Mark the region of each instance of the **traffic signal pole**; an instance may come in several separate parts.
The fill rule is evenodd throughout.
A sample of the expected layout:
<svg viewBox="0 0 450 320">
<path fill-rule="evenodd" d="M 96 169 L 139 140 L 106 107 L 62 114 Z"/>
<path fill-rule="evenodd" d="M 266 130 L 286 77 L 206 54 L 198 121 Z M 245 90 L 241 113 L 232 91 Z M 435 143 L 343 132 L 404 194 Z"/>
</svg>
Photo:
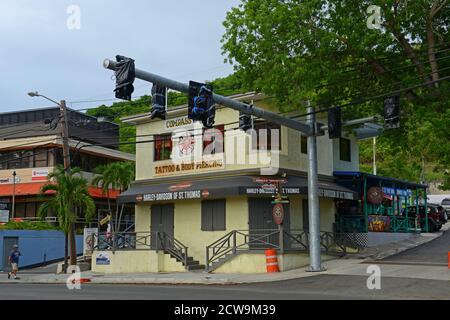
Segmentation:
<svg viewBox="0 0 450 320">
<path fill-rule="evenodd" d="M 308 125 L 302 122 L 287 118 L 271 112 L 237 101 L 231 99 L 217 94 L 213 94 L 214 101 L 219 104 L 233 109 L 249 115 L 268 120 L 272 122 L 301 132 L 308 136 L 313 134 L 312 128 Z M 139 69 L 135 69 L 136 78 L 153 83 L 158 84 L 165 87 L 182 93 L 189 94 L 189 85 L 159 76 Z M 118 62 L 108 59 L 106 59 L 103 64 L 104 68 L 114 71 Z"/>
<path fill-rule="evenodd" d="M 320 272 L 325 270 L 322 268 L 321 259 L 320 223 L 318 176 L 317 153 L 317 135 L 316 134 L 308 136 L 308 160 L 309 164 L 308 169 L 308 191 L 309 223 L 310 262 L 309 272 Z M 317 126 L 315 108 L 310 106 L 310 102 L 308 102 L 308 107 L 307 111 L 308 113 L 307 124 L 315 131 Z"/>
<path fill-rule="evenodd" d="M 314 272 L 319 272 L 324 270 L 321 264 L 321 248 L 320 233 L 319 200 L 317 154 L 317 147 L 316 140 L 320 130 L 316 121 L 316 115 L 311 113 L 308 117 L 308 123 L 304 123 L 296 120 L 290 119 L 268 111 L 219 95 L 213 93 L 213 98 L 216 103 L 255 117 L 264 119 L 282 126 L 301 132 L 308 137 L 308 156 L 309 160 L 308 181 L 309 214 L 310 228 L 310 266 L 309 271 Z M 189 85 L 168 79 L 139 69 L 135 69 L 135 74 L 136 78 L 166 87 L 182 93 L 189 94 Z M 115 71 L 117 62 L 109 59 L 105 59 L 103 64 L 104 68 Z M 308 113 L 314 112 L 314 108 L 309 107 Z"/>
</svg>

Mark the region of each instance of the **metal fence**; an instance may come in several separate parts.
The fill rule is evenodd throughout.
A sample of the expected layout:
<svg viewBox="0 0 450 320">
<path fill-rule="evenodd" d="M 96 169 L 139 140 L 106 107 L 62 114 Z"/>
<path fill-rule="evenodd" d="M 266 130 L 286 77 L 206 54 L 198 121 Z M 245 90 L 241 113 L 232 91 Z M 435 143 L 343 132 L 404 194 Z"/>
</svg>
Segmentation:
<svg viewBox="0 0 450 320">
<path fill-rule="evenodd" d="M 250 231 L 246 230 L 234 230 L 224 236 L 218 240 L 206 247 L 206 265 L 208 270 L 211 265 L 225 259 L 231 255 L 235 255 L 240 252 L 273 249 L 279 250 L 280 253 L 299 252 L 309 252 L 309 232 L 302 230 L 296 230 L 284 231 L 281 235 L 279 230 L 254 230 Z M 353 249 L 352 251 L 357 252 L 366 246 L 367 242 L 358 238 L 359 234 L 353 233 L 344 233 L 322 232 L 320 234 L 321 248 L 323 253 L 329 255 L 337 255 L 342 256 L 349 253 L 349 249 Z"/>
</svg>

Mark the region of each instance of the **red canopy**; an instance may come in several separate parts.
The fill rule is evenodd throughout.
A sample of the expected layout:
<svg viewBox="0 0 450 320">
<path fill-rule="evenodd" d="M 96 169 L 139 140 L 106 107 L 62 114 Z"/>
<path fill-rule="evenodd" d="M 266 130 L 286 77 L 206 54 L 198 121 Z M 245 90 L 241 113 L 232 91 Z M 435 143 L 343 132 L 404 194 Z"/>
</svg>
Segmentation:
<svg viewBox="0 0 450 320">
<path fill-rule="evenodd" d="M 45 182 L 38 183 L 20 183 L 15 185 L 15 196 L 34 196 L 39 195 L 42 187 L 48 183 Z M 0 185 L 0 197 L 5 197 L 12 196 L 14 191 L 13 192 L 14 187 L 13 184 L 8 184 L 6 185 Z M 89 193 L 93 198 L 97 198 L 101 199 L 103 198 L 107 198 L 107 195 L 103 193 L 102 189 L 94 187 L 89 187 Z M 116 190 L 110 190 L 109 195 L 110 199 L 116 199 L 120 192 Z M 53 194 L 51 191 L 46 194 Z"/>
</svg>

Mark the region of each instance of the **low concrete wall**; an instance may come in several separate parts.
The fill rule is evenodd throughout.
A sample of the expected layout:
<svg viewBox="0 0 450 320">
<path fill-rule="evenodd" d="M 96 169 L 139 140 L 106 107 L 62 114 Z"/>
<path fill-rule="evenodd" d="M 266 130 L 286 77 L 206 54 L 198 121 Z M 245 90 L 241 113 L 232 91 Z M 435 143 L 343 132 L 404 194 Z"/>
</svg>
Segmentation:
<svg viewBox="0 0 450 320">
<path fill-rule="evenodd" d="M 114 252 L 108 251 L 94 251 L 92 258 L 92 271 L 97 273 L 114 274 L 137 273 L 179 272 L 186 272 L 184 266 L 179 262 L 172 258 L 168 255 L 161 252 L 159 253 L 149 250 L 135 250 L 133 251 L 118 251 Z"/>
<path fill-rule="evenodd" d="M 37 265 L 56 260 L 63 259 L 64 255 L 65 238 L 63 232 L 52 230 L 44 230 L 40 231 L 36 230 L 2 230 L 0 233 L 0 249 L 3 254 L 0 255 L 0 271 L 5 264 L 3 260 L 4 255 L 4 250 L 10 251 L 13 248 L 4 248 L 3 238 L 8 237 L 17 237 L 19 248 L 22 254 L 20 258 L 20 268 Z M 76 236 L 77 253 L 82 255 L 83 249 L 83 236 Z"/>
<path fill-rule="evenodd" d="M 368 237 L 368 247 L 373 247 L 402 241 L 416 237 L 417 235 L 413 233 L 391 233 L 373 232 L 369 232 Z"/>
<path fill-rule="evenodd" d="M 248 254 L 240 254 L 236 256 L 230 260 L 226 262 L 215 270 L 214 273 L 241 273 L 245 274 L 248 273 L 266 273 L 266 259 L 265 254 L 256 254 L 250 253 Z"/>
<path fill-rule="evenodd" d="M 264 253 L 249 253 L 247 254 L 240 254 L 225 263 L 214 271 L 214 273 L 240 273 L 244 274 L 259 273 L 266 273 L 266 257 Z M 278 260 L 280 271 L 282 272 L 299 268 L 305 267 L 309 265 L 309 255 L 305 253 L 289 253 L 282 255 L 278 255 Z M 335 257 L 322 255 L 322 260 L 324 261 L 334 259 Z"/>
</svg>

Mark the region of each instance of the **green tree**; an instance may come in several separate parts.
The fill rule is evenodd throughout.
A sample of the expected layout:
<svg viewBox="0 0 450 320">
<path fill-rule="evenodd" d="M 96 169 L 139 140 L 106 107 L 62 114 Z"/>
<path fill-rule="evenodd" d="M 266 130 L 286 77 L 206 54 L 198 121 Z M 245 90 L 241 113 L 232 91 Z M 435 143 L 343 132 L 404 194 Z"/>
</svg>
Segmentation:
<svg viewBox="0 0 450 320">
<path fill-rule="evenodd" d="M 94 171 L 96 175 L 92 181 L 92 185 L 99 187 L 103 190 L 103 192 L 108 198 L 108 206 L 111 217 L 115 217 L 115 221 L 116 221 L 114 229 L 116 231 L 120 231 L 120 225 L 124 208 L 124 203 L 120 207 L 116 200 L 115 205 L 115 214 L 113 214 L 109 193 L 111 189 L 117 190 L 121 193 L 127 190 L 130 186 L 135 176 L 134 163 L 130 162 L 115 162 L 107 165 L 97 167 Z"/>
<path fill-rule="evenodd" d="M 75 229 L 74 225 L 77 218 L 77 212 L 83 213 L 86 221 L 90 221 L 95 213 L 95 204 L 88 191 L 88 181 L 81 176 L 81 170 L 78 168 L 73 168 L 70 174 L 66 172 L 62 166 L 58 166 L 53 173 L 49 175 L 48 182 L 41 190 L 41 194 L 45 199 L 44 203 L 38 208 L 38 215 L 42 218 L 46 217 L 49 213 L 54 213 L 58 219 L 59 225 L 66 235 L 65 258 L 64 265 L 67 266 L 67 238 L 69 239 L 70 247 L 70 265 L 77 265 L 77 257 L 75 233 Z M 56 193 L 49 196 L 44 196 L 48 192 Z"/>
<path fill-rule="evenodd" d="M 241 4 L 228 12 L 224 25 L 226 29 L 222 42 L 227 61 L 233 64 L 245 86 L 253 88 L 274 97 L 276 103 L 282 111 L 301 110 L 303 100 L 311 100 L 322 108 L 347 103 L 357 98 L 374 96 L 449 76 L 450 67 L 449 50 L 450 0 L 343 0 L 339 1 L 321 0 L 243 0 Z M 378 141 L 382 151 L 380 167 L 381 172 L 418 181 L 426 168 L 433 164 L 431 171 L 449 169 L 450 120 L 449 115 L 450 84 L 447 81 L 411 90 L 402 95 L 402 129 L 388 131 Z M 344 119 L 382 113 L 384 102 L 380 99 L 344 109 Z M 373 13 L 367 11 L 372 4 L 381 7 L 380 29 L 369 29 L 367 23 Z M 368 159 L 363 156 L 370 154 L 370 144 L 362 143 L 363 167 L 367 168 Z"/>
</svg>

